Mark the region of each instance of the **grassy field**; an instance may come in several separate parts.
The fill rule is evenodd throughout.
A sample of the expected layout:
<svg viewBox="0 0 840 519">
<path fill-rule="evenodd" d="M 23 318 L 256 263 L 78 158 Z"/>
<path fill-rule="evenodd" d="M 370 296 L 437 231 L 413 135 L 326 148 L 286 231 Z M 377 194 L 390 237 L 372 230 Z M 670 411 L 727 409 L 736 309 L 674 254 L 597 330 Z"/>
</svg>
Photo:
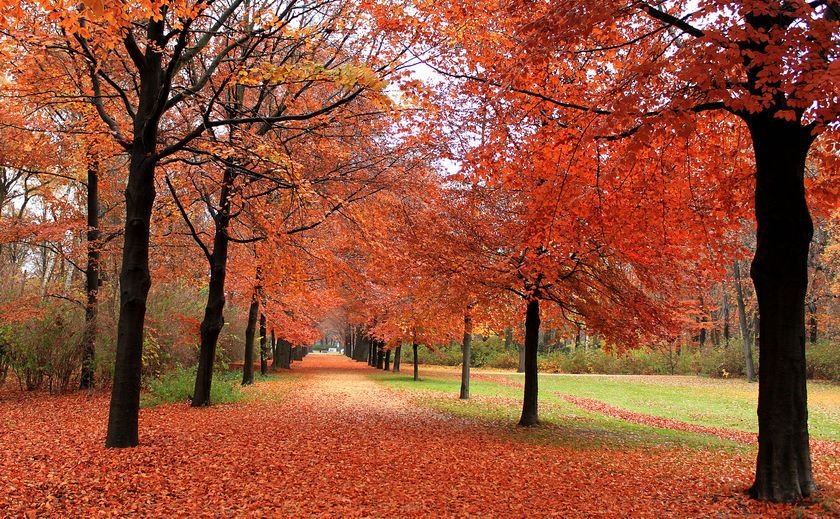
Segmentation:
<svg viewBox="0 0 840 519">
<path fill-rule="evenodd" d="M 736 448 L 741 446 L 713 436 L 635 424 L 583 409 L 565 400 L 565 395 L 596 400 L 627 411 L 670 419 L 701 426 L 739 431 L 755 432 L 757 428 L 756 409 L 757 385 L 741 380 L 710 379 L 698 377 L 563 375 L 540 375 L 540 418 L 549 427 L 572 428 L 576 434 L 571 435 L 575 442 L 591 440 L 597 446 L 632 443 L 650 445 L 667 445 L 675 441 L 684 446 L 708 447 L 713 445 Z M 436 409 L 458 416 L 511 424 L 518 420 L 522 395 L 522 375 L 497 373 L 474 375 L 471 385 L 472 401 L 464 402 L 457 400 L 460 383 L 459 374 L 453 370 L 430 368 L 421 371 L 422 381 L 414 382 L 410 376 L 383 373 L 371 375 L 382 384 L 418 397 L 418 401 Z M 840 441 L 840 386 L 821 383 L 809 383 L 810 430 L 814 438 Z"/>
</svg>

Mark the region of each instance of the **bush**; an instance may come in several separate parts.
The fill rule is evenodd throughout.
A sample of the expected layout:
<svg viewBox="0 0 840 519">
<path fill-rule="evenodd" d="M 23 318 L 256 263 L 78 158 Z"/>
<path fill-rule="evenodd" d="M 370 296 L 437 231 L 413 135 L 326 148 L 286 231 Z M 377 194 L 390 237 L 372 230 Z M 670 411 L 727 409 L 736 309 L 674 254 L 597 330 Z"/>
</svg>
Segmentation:
<svg viewBox="0 0 840 519">
<path fill-rule="evenodd" d="M 518 351 L 506 351 L 497 354 L 490 359 L 485 365 L 490 368 L 501 369 L 509 369 L 516 370 L 519 366 L 519 356 Z"/>
<path fill-rule="evenodd" d="M 824 380 L 836 382 L 840 382 L 840 349 L 837 344 L 826 341 L 820 341 L 813 344 L 809 344 L 806 350 L 806 371 L 808 378 Z"/>
<path fill-rule="evenodd" d="M 13 326 L 9 325 L 4 328 L 3 336 L 5 361 L 17 377 L 19 385 L 29 391 L 39 389 L 46 383 L 51 391 L 66 391 L 81 364 L 81 352 L 79 346 L 84 325 L 83 315 L 79 310 L 68 303 L 51 301 L 43 306 L 43 311 L 38 317 L 34 317 Z"/>
</svg>

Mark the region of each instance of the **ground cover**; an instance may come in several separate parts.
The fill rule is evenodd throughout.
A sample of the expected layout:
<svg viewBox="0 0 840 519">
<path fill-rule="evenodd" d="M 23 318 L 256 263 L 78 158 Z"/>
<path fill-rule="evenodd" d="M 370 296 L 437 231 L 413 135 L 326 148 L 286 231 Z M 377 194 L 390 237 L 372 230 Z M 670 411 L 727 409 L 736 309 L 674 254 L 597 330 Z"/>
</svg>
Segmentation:
<svg viewBox="0 0 840 519">
<path fill-rule="evenodd" d="M 441 389 L 452 381 L 431 375 L 409 386 L 400 375 L 384 374 L 340 356 L 310 355 L 292 370 L 242 390 L 247 396 L 238 402 L 193 410 L 184 401 L 144 408 L 140 417 L 141 444 L 138 448 L 113 450 L 103 448 L 109 395 L 103 391 L 53 396 L 43 393 L 6 392 L 0 395 L 0 511 L 11 517 L 187 516 L 240 517 L 314 516 L 331 517 L 465 517 L 574 517 L 611 516 L 664 517 L 750 516 L 787 517 L 798 514 L 814 516 L 836 514 L 836 481 L 831 483 L 824 460 L 816 459 L 816 474 L 821 486 L 818 498 L 797 507 L 754 502 L 741 492 L 750 482 L 754 454 L 751 447 L 701 434 L 674 430 L 670 438 L 654 428 L 595 413 L 557 398 L 554 423 L 525 431 L 506 420 L 455 414 L 432 403 L 450 399 L 453 407 L 473 408 Z M 515 403 L 516 386 L 477 377 L 474 402 L 507 414 Z"/>
</svg>

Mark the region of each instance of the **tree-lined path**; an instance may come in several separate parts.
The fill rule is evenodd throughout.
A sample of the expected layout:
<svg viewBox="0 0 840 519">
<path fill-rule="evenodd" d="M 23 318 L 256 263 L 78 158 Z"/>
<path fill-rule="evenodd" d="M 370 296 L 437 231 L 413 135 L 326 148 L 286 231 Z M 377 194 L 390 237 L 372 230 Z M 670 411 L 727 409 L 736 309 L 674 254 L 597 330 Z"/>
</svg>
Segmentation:
<svg viewBox="0 0 840 519">
<path fill-rule="evenodd" d="M 51 517 L 141 514 L 152 516 L 328 516 L 339 517 L 428 516 L 691 516 L 762 514 L 786 516 L 794 510 L 788 505 L 770 505 L 748 500 L 743 491 L 749 481 L 752 452 L 665 447 L 617 449 L 606 443 L 597 449 L 560 447 L 549 438 L 563 429 L 544 427 L 529 430 L 453 417 L 424 408 L 406 394 L 391 390 L 373 380 L 374 369 L 337 355 L 310 355 L 290 372 L 257 383 L 243 402 L 195 409 L 185 402 L 143 409 L 139 420 L 144 439 L 136 449 L 116 450 L 103 448 L 108 393 L 72 394 L 58 397 L 18 392 L 3 394 L 0 400 L 0 508 L 6 516 Z"/>
</svg>

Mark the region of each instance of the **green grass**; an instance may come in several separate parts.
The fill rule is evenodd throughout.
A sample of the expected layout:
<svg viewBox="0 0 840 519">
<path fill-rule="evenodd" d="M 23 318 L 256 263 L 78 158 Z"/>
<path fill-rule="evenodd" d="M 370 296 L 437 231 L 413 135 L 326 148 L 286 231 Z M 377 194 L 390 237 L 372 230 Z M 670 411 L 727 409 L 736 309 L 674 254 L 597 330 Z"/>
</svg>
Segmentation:
<svg viewBox="0 0 840 519">
<path fill-rule="evenodd" d="M 667 418 L 704 426 L 752 432 L 757 432 L 757 384 L 738 379 L 730 380 L 695 377 L 596 376 L 584 376 L 565 375 L 561 376 L 541 376 L 539 381 L 541 398 L 551 401 L 563 394 L 593 399 L 634 412 Z M 812 437 L 838 441 L 840 437 L 840 387 L 830 383 L 809 382 L 809 427 Z M 522 375 L 507 375 L 509 380 L 522 382 Z"/>
<path fill-rule="evenodd" d="M 639 425 L 585 410 L 554 395 L 541 394 L 541 426 L 525 430 L 513 428 L 518 420 L 521 407 L 522 389 L 496 382 L 481 380 L 471 380 L 471 401 L 460 401 L 457 397 L 461 381 L 456 374 L 437 373 L 423 377 L 420 381 L 414 382 L 410 376 L 393 375 L 379 373 L 370 375 L 373 379 L 392 389 L 409 393 L 417 403 L 446 414 L 509 427 L 515 430 L 514 436 L 524 441 L 547 442 L 557 445 L 579 449 L 624 448 L 629 446 L 642 447 L 670 447 L 744 449 L 743 445 L 706 435 Z"/>
<path fill-rule="evenodd" d="M 151 407 L 163 404 L 189 400 L 193 394 L 196 374 L 194 369 L 179 369 L 153 380 L 149 385 L 148 390 L 143 393 L 141 399 L 141 407 Z M 216 404 L 236 402 L 246 398 L 246 394 L 241 389 L 241 372 L 224 371 L 214 373 L 211 389 L 211 403 Z M 272 376 L 265 377 L 255 372 L 255 383 Z"/>
</svg>

